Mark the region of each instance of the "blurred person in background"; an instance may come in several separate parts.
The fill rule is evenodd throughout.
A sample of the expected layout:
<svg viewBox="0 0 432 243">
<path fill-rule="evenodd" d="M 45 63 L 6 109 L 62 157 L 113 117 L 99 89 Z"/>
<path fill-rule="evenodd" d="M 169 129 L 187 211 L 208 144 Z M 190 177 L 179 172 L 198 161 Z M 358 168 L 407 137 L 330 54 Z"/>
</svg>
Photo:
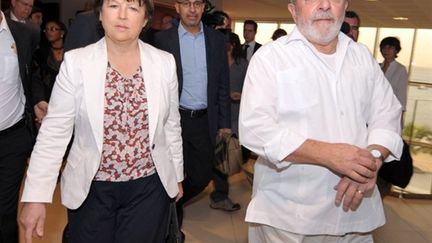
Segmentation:
<svg viewBox="0 0 432 243">
<path fill-rule="evenodd" d="M 271 39 L 274 41 L 281 37 L 282 36 L 288 35 L 287 34 L 287 33 L 284 29 L 278 28 L 280 29 L 276 29 L 273 33 Z"/>
<path fill-rule="evenodd" d="M 255 41 L 255 37 L 257 33 L 258 25 L 255 20 L 246 20 L 244 21 L 243 30 L 243 36 L 245 40 L 245 43 L 243 43 L 242 48 L 243 51 L 242 54 L 249 62 L 255 52 L 262 46 L 261 44 Z"/>
<path fill-rule="evenodd" d="M 29 16 L 29 22 L 30 22 L 39 27 L 42 25 L 43 19 L 43 14 L 41 9 L 37 7 L 33 7 L 30 15 Z"/>
<path fill-rule="evenodd" d="M 399 39 L 395 37 L 385 37 L 380 43 L 380 51 L 384 59 L 384 61 L 380 64 L 383 71 L 392 88 L 394 93 L 401 104 L 403 109 L 403 114 L 406 110 L 407 99 L 408 81 L 408 74 L 405 66 L 404 66 L 396 60 L 398 54 L 401 50 L 401 45 Z M 402 116 L 401 124 L 403 125 L 403 115 Z"/>
<path fill-rule="evenodd" d="M 11 19 L 11 20 L 23 23 L 28 23 L 29 21 L 29 17 L 31 13 L 33 6 L 34 0 L 11 0 L 11 8 L 5 12 L 6 17 Z"/>
<path fill-rule="evenodd" d="M 36 122 L 40 125 L 47 112 L 48 104 L 54 84 L 62 62 L 64 54 L 64 40 L 66 33 L 66 27 L 62 22 L 55 20 L 51 20 L 46 23 L 43 31 L 48 42 L 48 44 L 39 47 L 34 56 L 35 64 L 35 70 L 33 74 L 32 85 L 32 93 L 36 118 Z"/>
<path fill-rule="evenodd" d="M 356 12 L 352 11 L 346 11 L 345 14 L 344 22 L 348 23 L 349 27 L 349 31 L 347 34 L 350 38 L 357 42 L 358 41 L 360 24 L 360 20 L 359 16 Z"/>
<path fill-rule="evenodd" d="M 174 19 L 172 15 L 167 14 L 163 16 L 161 20 L 161 24 L 160 26 L 161 26 L 160 30 L 165 30 L 169 29 L 173 27 L 173 23 Z"/>
</svg>

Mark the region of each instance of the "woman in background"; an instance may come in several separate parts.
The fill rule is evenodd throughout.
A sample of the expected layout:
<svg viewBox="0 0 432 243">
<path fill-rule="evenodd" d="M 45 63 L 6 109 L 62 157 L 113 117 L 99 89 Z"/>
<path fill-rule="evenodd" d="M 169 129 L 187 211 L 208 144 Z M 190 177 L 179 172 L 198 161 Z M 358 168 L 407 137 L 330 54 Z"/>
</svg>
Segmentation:
<svg viewBox="0 0 432 243">
<path fill-rule="evenodd" d="M 231 118 L 232 132 L 238 135 L 238 123 L 240 104 L 240 100 L 244 81 L 248 65 L 248 61 L 241 55 L 242 50 L 239 38 L 237 34 L 231 32 L 229 35 L 229 42 L 227 46 L 227 50 L 228 60 L 230 71 L 230 81 L 231 113 Z"/>
<path fill-rule="evenodd" d="M 174 58 L 169 54 L 144 43 L 138 39 L 139 34 L 152 18 L 154 9 L 153 0 L 97 0 L 96 5 L 105 34 L 104 38 L 84 48 L 76 49 L 66 53 L 51 95 L 48 111 L 41 126 L 30 161 L 22 197 L 23 206 L 19 220 L 24 229 L 26 242 L 31 242 L 32 237 L 42 238 L 47 203 L 51 203 L 62 158 L 74 130 L 74 138 L 61 179 L 61 192 L 62 202 L 68 209 L 69 243 L 91 243 L 95 242 L 114 243 L 126 242 L 131 243 L 153 242 L 158 243 L 165 242 L 168 225 L 170 198 L 182 198 L 183 160 L 176 69 Z"/>
<path fill-rule="evenodd" d="M 399 39 L 395 37 L 385 37 L 380 43 L 380 51 L 384 59 L 384 62 L 380 64 L 383 71 L 392 88 L 395 95 L 401 104 L 402 105 L 401 128 L 401 133 L 403 130 L 404 114 L 406 110 L 407 99 L 408 79 L 408 74 L 405 67 L 403 65 L 396 61 L 397 55 L 401 50 L 401 47 Z M 378 188 L 382 198 L 389 194 L 391 190 L 391 184 L 380 177 L 378 177 L 377 182 Z"/>
<path fill-rule="evenodd" d="M 44 31 L 47 42 L 46 46 L 41 46 L 35 53 L 34 59 L 35 61 L 35 70 L 33 74 L 32 85 L 32 91 L 36 121 L 39 126 L 43 119 L 46 115 L 48 107 L 48 104 L 55 81 L 57 75 L 63 60 L 64 52 L 63 45 L 64 47 L 64 40 L 66 33 L 66 27 L 62 22 L 54 20 L 49 20 L 45 25 Z"/>
<path fill-rule="evenodd" d="M 242 57 L 242 49 L 238 35 L 229 31 L 225 30 L 224 34 L 227 36 L 227 52 L 230 75 L 230 86 L 231 108 L 231 126 L 232 132 L 238 136 L 238 123 L 240 104 L 241 95 L 243 84 L 247 69 L 248 61 Z M 242 207 L 239 203 L 234 203 L 229 197 L 229 185 L 227 180 L 227 176 L 214 169 L 213 178 L 215 186 L 215 190 L 210 195 L 210 207 L 214 209 L 219 209 L 230 212 L 238 210 Z M 244 148 L 243 159 L 247 161 L 249 154 Z"/>
<path fill-rule="evenodd" d="M 407 99 L 408 79 L 408 74 L 405 67 L 400 63 L 396 61 L 397 55 L 401 50 L 401 47 L 399 39 L 395 37 L 386 37 L 381 41 L 380 46 L 380 51 L 384 59 L 384 62 L 380 64 L 382 69 L 392 88 L 395 95 L 401 104 L 403 109 L 401 124 L 403 129 L 403 115 L 406 110 Z"/>
</svg>

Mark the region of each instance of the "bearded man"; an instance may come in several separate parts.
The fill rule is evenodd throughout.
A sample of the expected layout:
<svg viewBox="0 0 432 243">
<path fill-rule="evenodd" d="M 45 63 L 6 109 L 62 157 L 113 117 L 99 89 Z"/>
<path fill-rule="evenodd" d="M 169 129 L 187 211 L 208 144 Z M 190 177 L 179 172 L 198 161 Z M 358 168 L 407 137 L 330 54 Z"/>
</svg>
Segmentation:
<svg viewBox="0 0 432 243">
<path fill-rule="evenodd" d="M 378 170 L 384 162 L 399 158 L 402 150 L 402 140 L 399 134 L 400 128 L 401 105 L 395 97 L 379 66 L 365 46 L 357 43 L 339 32 L 349 0 L 291 0 L 288 7 L 297 25 L 292 33 L 262 47 L 250 62 L 242 93 L 239 124 L 240 140 L 247 148 L 259 155 L 255 168 L 252 198 L 247 210 L 246 219 L 249 224 L 249 242 L 373 242 L 371 232 L 385 223 L 382 201 L 375 184 Z"/>
</svg>

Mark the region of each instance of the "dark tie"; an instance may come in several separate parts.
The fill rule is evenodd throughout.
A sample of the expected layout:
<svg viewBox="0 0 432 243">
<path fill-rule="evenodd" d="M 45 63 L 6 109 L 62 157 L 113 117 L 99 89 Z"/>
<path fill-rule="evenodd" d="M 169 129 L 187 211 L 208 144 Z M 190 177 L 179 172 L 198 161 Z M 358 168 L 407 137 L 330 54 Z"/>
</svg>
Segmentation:
<svg viewBox="0 0 432 243">
<path fill-rule="evenodd" d="M 247 51 L 249 47 L 249 45 L 247 44 L 244 45 L 243 54 L 243 56 L 246 60 L 247 58 Z"/>
</svg>

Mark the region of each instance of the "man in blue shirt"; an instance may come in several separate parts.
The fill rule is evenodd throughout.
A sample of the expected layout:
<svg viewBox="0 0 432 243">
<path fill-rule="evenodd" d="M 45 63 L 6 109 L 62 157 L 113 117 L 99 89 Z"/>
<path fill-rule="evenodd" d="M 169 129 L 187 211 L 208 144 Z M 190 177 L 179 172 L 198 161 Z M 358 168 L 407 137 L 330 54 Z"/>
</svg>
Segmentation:
<svg viewBox="0 0 432 243">
<path fill-rule="evenodd" d="M 219 32 L 203 25 L 201 19 L 206 3 L 202 0 L 183 0 L 175 2 L 175 8 L 180 17 L 179 25 L 155 35 L 155 46 L 173 54 L 176 60 L 180 99 L 180 106 L 183 146 L 185 179 L 183 182 L 184 196 L 177 204 L 180 226 L 183 218 L 182 208 L 184 204 L 205 189 L 208 183 L 212 178 L 212 162 L 214 155 L 214 148 L 216 136 L 231 132 L 230 125 L 229 73 L 224 36 Z"/>
</svg>

